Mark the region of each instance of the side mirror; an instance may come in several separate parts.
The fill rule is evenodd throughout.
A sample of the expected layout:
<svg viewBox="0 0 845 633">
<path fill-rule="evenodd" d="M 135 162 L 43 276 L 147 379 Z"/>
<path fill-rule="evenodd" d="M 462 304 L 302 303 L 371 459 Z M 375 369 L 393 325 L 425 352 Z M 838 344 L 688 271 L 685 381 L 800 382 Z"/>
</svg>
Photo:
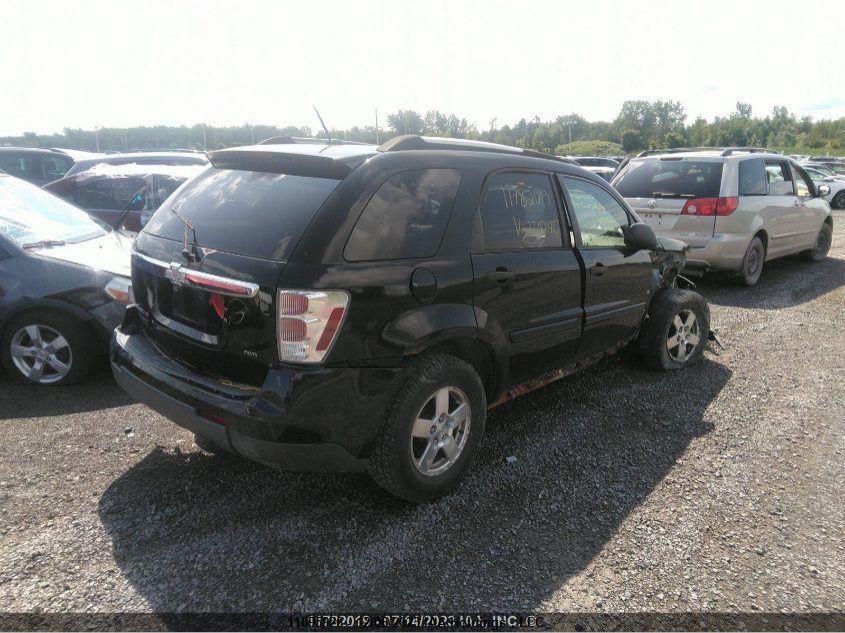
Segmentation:
<svg viewBox="0 0 845 633">
<path fill-rule="evenodd" d="M 634 223 L 625 232 L 625 245 L 630 248 L 636 251 L 645 250 L 656 250 L 658 247 L 658 242 L 655 234 L 653 230 L 649 225 L 642 223 Z"/>
<path fill-rule="evenodd" d="M 822 184 L 817 186 L 817 193 L 819 197 L 825 197 L 829 195 L 830 193 L 830 187 L 827 185 Z"/>
</svg>

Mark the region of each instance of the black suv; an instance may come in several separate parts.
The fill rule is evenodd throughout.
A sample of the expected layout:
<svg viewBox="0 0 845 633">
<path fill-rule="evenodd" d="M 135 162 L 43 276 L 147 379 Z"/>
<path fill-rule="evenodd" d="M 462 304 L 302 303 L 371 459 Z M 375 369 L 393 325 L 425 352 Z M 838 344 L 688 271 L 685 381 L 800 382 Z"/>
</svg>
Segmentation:
<svg viewBox="0 0 845 633">
<path fill-rule="evenodd" d="M 541 154 L 486 143 L 399 136 L 380 147 L 366 145 L 289 143 L 222 150 L 211 154 L 212 166 L 172 195 L 136 239 L 131 267 L 135 304 L 112 339 L 112 365 L 117 382 L 130 394 L 195 433 L 202 449 L 230 451 L 269 465 L 296 470 L 368 470 L 385 489 L 408 500 L 425 501 L 445 493 L 463 477 L 482 440 L 487 409 L 562 376 L 637 338 L 647 364 L 660 369 L 681 368 L 701 358 L 709 333 L 709 307 L 697 293 L 676 287 L 685 258 L 683 242 L 657 240 L 606 182 L 583 169 Z"/>
</svg>

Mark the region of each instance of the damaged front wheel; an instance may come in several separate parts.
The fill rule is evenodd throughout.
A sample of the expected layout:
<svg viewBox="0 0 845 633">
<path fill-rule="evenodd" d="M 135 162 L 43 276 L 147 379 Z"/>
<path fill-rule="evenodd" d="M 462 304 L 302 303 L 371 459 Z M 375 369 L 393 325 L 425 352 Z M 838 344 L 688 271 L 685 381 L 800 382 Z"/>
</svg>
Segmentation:
<svg viewBox="0 0 845 633">
<path fill-rule="evenodd" d="M 667 288 L 659 292 L 652 301 L 647 318 L 639 335 L 639 347 L 645 364 L 651 368 L 664 371 L 677 369 L 688 366 L 700 360 L 709 337 L 710 329 L 710 317 L 709 308 L 703 297 L 696 292 L 684 289 Z"/>
</svg>

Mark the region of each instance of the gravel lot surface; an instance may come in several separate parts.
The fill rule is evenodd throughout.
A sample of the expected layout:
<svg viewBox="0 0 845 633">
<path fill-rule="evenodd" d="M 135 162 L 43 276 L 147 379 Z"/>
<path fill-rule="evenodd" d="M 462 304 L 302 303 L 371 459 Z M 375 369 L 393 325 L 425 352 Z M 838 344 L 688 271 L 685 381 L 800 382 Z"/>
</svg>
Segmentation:
<svg viewBox="0 0 845 633">
<path fill-rule="evenodd" d="M 377 489 L 367 477 L 281 473 L 235 458 L 216 458 L 195 448 L 191 435 L 124 395 L 105 372 L 87 385 L 64 389 L 22 388 L 0 378 L 0 609 L 8 611 L 383 611 L 421 610 L 652 611 L 844 611 L 845 602 L 845 214 L 838 211 L 832 255 L 821 265 L 786 259 L 766 266 L 760 285 L 746 290 L 708 277 L 698 287 L 711 303 L 713 321 L 727 349 L 689 370 L 665 375 L 641 369 L 634 358 L 620 356 L 499 408 L 492 415 L 478 461 L 459 491 L 435 504 L 417 508 L 399 502 Z"/>
</svg>

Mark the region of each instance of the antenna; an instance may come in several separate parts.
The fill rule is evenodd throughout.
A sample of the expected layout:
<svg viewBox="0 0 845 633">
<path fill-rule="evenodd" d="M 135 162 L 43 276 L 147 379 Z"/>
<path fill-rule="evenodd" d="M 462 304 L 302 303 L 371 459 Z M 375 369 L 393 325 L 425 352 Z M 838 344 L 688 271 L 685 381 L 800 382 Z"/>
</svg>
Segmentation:
<svg viewBox="0 0 845 633">
<path fill-rule="evenodd" d="M 331 144 L 331 138 L 329 130 L 323 120 L 319 112 L 316 107 L 317 106 L 312 106 L 327 136 L 328 144 Z"/>
</svg>

